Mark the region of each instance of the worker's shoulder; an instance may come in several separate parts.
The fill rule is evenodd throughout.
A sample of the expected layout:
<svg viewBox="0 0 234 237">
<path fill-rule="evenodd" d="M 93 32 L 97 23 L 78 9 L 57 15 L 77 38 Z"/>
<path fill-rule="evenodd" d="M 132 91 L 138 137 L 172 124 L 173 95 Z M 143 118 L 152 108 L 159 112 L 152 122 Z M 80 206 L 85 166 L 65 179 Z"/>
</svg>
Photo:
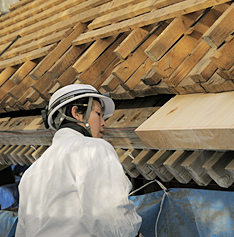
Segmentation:
<svg viewBox="0 0 234 237">
<path fill-rule="evenodd" d="M 86 146 L 94 148 L 102 148 L 100 147 L 107 148 L 113 148 L 111 144 L 108 142 L 100 138 L 87 137 L 86 136 L 84 140 L 83 138 L 83 144 Z"/>
</svg>

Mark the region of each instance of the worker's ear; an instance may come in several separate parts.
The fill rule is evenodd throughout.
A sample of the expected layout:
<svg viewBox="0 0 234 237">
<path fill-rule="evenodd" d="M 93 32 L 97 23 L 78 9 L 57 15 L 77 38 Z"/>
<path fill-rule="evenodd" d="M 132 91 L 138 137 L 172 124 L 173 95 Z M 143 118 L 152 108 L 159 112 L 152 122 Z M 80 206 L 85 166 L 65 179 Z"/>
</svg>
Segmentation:
<svg viewBox="0 0 234 237">
<path fill-rule="evenodd" d="M 77 106 L 73 106 L 71 110 L 72 116 L 76 119 L 80 121 L 83 121 L 83 115 L 76 112 L 77 110 Z"/>
</svg>

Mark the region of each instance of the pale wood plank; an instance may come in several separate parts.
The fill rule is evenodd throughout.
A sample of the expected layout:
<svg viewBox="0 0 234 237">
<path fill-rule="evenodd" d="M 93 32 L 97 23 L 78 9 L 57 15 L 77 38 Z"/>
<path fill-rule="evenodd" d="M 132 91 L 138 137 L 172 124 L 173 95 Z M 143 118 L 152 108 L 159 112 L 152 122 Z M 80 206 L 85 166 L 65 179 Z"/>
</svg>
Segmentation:
<svg viewBox="0 0 234 237">
<path fill-rule="evenodd" d="M 159 110 L 135 130 L 135 131 L 144 144 L 149 148 L 156 149 L 201 149 L 232 150 L 234 149 L 233 142 L 234 141 L 233 134 L 233 117 L 234 115 L 232 109 L 234 92 L 224 92 L 222 93 L 190 94 L 191 95 L 178 95 L 174 97 Z"/>
</svg>

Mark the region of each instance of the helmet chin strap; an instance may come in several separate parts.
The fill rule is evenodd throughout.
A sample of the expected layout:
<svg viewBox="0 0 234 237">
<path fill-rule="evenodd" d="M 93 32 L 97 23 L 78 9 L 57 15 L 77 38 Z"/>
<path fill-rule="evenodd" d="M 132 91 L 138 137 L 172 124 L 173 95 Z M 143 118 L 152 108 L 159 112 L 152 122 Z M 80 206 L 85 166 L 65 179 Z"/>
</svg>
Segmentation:
<svg viewBox="0 0 234 237">
<path fill-rule="evenodd" d="M 66 107 L 60 108 L 58 111 L 61 115 L 60 119 L 59 117 L 58 127 L 60 127 L 60 126 L 64 119 L 65 119 L 72 122 L 78 123 L 82 123 L 86 126 L 85 127 L 90 134 L 92 137 L 92 135 L 89 123 L 88 124 L 88 119 L 90 115 L 90 113 L 92 109 L 93 97 L 89 97 L 89 98 L 86 114 L 85 119 L 84 121 L 80 121 L 80 120 L 70 117 L 66 115 L 65 114 Z"/>
</svg>

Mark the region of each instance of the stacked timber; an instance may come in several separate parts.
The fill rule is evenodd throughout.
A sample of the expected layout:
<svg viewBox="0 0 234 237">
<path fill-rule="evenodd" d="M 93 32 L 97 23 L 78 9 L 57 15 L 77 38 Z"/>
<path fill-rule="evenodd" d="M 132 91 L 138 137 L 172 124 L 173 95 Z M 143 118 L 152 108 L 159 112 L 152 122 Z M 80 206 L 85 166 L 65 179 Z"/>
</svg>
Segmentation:
<svg viewBox="0 0 234 237">
<path fill-rule="evenodd" d="M 92 85 L 103 93 L 109 92 L 114 101 L 125 101 L 126 107 L 117 107 L 113 117 L 107 120 L 107 130 L 104 138 L 114 146 L 127 173 L 132 177 L 142 176 L 148 180 L 159 178 L 166 183 L 174 178 L 183 183 L 188 183 L 192 178 L 198 185 L 207 185 L 213 179 L 220 187 L 229 187 L 233 182 L 233 136 L 231 107 L 234 88 L 234 66 L 233 55 L 234 47 L 233 32 L 234 2 L 225 0 L 72 0 L 22 0 L 10 7 L 10 13 L 0 16 L 0 164 L 32 164 L 48 147 L 52 142 L 53 131 L 45 129 L 40 116 L 11 117 L 8 112 L 25 111 L 44 108 L 55 91 L 63 86 L 75 83 Z M 132 101 L 138 101 L 139 97 L 144 99 L 144 104 L 127 107 Z M 159 107 L 155 100 L 160 96 L 167 99 Z"/>
</svg>

